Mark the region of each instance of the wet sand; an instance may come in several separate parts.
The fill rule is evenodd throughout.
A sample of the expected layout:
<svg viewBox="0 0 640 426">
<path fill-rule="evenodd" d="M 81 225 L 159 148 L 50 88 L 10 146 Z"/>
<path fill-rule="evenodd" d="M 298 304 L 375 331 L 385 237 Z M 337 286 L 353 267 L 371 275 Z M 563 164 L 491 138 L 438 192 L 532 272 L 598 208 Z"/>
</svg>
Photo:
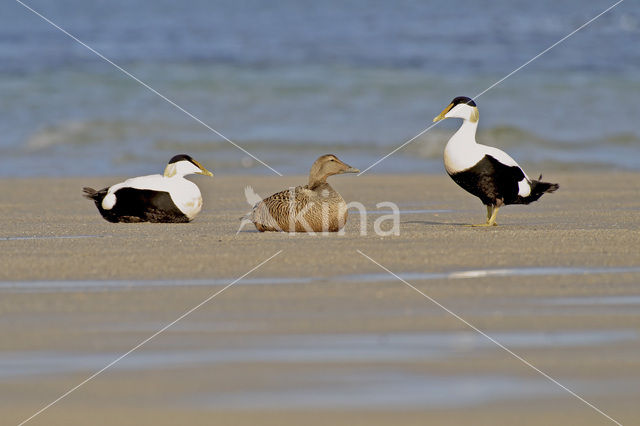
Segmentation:
<svg viewBox="0 0 640 426">
<path fill-rule="evenodd" d="M 529 206 L 508 206 L 500 211 L 497 227 L 487 229 L 463 226 L 484 220 L 485 207 L 444 176 L 337 176 L 330 181 L 347 201 L 360 201 L 369 209 L 368 235 L 360 235 L 358 216 L 351 216 L 344 236 L 261 234 L 248 229 L 235 236 L 240 216 L 249 209 L 242 190 L 249 183 L 263 196 L 305 181 L 305 177 L 197 177 L 205 199 L 204 211 L 190 224 L 109 224 L 101 218 L 92 203 L 81 197 L 81 186 L 101 187 L 118 182 L 118 178 L 0 180 L 0 266 L 0 406 L 5 424 L 16 424 L 278 251 L 282 253 L 29 423 L 46 425 L 305 424 L 606 424 L 609 420 L 486 339 L 357 252 L 361 251 L 485 332 L 623 424 L 634 424 L 640 416 L 640 249 L 640 175 L 631 173 L 590 175 L 554 173 L 544 178 L 561 184 L 560 190 Z M 402 209 L 400 236 L 380 237 L 373 232 L 373 221 L 385 213 L 375 205 L 382 201 L 394 201 Z"/>
</svg>

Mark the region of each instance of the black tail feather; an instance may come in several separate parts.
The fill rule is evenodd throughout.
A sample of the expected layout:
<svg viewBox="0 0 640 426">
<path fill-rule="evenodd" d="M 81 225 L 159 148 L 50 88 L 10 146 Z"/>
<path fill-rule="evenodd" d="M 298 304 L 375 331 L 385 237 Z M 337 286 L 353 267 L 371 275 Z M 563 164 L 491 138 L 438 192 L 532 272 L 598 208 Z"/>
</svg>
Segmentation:
<svg viewBox="0 0 640 426">
<path fill-rule="evenodd" d="M 89 199 L 96 201 L 100 198 L 100 196 L 99 192 L 92 188 L 88 187 L 83 187 L 83 196 Z"/>
<path fill-rule="evenodd" d="M 542 176 L 541 174 L 537 180 L 531 180 L 531 192 L 528 196 L 524 197 L 518 197 L 516 204 L 528 204 L 532 202 L 536 201 L 545 193 L 551 193 L 559 189 L 559 184 L 546 182 L 541 181 Z"/>
<path fill-rule="evenodd" d="M 541 182 L 542 176 L 541 174 L 538 179 L 532 181 L 532 193 L 538 193 L 541 195 L 544 193 L 551 193 L 559 189 L 559 184 L 555 183 Z"/>
</svg>

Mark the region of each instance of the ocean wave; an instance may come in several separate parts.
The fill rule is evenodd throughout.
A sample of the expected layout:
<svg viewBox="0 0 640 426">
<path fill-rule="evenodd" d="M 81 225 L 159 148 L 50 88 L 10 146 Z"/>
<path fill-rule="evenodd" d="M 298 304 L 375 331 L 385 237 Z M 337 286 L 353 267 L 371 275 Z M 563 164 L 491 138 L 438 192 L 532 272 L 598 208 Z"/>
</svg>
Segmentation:
<svg viewBox="0 0 640 426">
<path fill-rule="evenodd" d="M 617 133 L 598 138 L 574 140 L 566 140 L 547 138 L 525 129 L 512 126 L 505 126 L 501 125 L 478 131 L 476 139 L 479 143 L 496 147 L 508 151 L 521 149 L 536 150 L 542 153 L 548 153 L 550 157 L 556 152 L 577 152 L 576 160 L 580 159 L 579 153 L 587 150 L 633 148 L 637 148 L 640 144 L 640 137 L 631 133 Z M 434 129 L 421 136 L 413 143 L 407 147 L 407 151 L 425 158 L 434 158 L 441 157 L 446 143 L 454 132 L 438 129 Z"/>
<path fill-rule="evenodd" d="M 139 146 L 146 144 L 149 149 L 168 151 L 206 152 L 223 150 L 233 145 L 213 134 L 209 137 L 195 137 L 188 131 L 192 128 L 175 128 L 169 123 L 158 121 L 150 122 L 118 120 L 71 120 L 48 126 L 38 130 L 27 138 L 25 145 L 29 152 L 42 150 L 58 145 L 79 145 L 116 144 L 125 149 L 128 144 L 134 143 Z M 637 147 L 640 143 L 640 136 L 627 132 L 615 133 L 599 138 L 574 140 L 546 138 L 529 130 L 514 126 L 501 125 L 479 130 L 476 139 L 480 143 L 505 149 L 516 148 L 526 146 L 540 149 L 559 150 L 585 149 L 591 147 Z M 383 152 L 401 145 L 408 140 L 391 140 L 383 141 L 361 140 L 341 141 L 303 139 L 293 140 L 264 138 L 233 141 L 248 149 L 263 150 L 281 150 L 289 152 L 296 152 L 323 149 L 336 149 L 342 151 L 366 149 Z M 417 138 L 405 148 L 409 152 L 429 158 L 441 156 L 446 142 L 456 130 L 432 129 Z"/>
<path fill-rule="evenodd" d="M 116 120 L 70 120 L 46 126 L 36 131 L 25 140 L 25 147 L 28 152 L 34 152 L 60 145 L 94 145 L 104 143 L 122 145 L 135 139 L 143 140 L 156 137 L 171 129 L 168 124 L 160 121 L 152 123 L 147 123 L 138 121 Z"/>
<path fill-rule="evenodd" d="M 144 173 L 155 169 L 176 153 L 188 153 L 217 170 L 222 170 L 226 173 L 269 173 L 269 170 L 228 142 L 195 126 L 160 121 L 102 120 L 72 120 L 45 127 L 33 133 L 26 141 L 24 150 L 3 152 L 4 160 L 41 162 L 41 170 L 49 170 L 46 165 L 51 161 L 57 164 L 75 164 L 67 173 L 129 174 Z M 585 167 L 600 169 L 640 170 L 640 159 L 637 155 L 640 138 L 632 133 L 612 133 L 600 138 L 576 139 L 548 138 L 521 127 L 500 125 L 481 129 L 477 136 L 478 142 L 505 150 L 526 169 L 533 166 L 542 170 L 579 170 Z M 236 144 L 286 174 L 304 174 L 312 160 L 323 154 L 333 153 L 357 164 L 362 169 L 390 153 L 409 139 L 381 140 L 354 139 L 350 141 L 265 139 L 254 138 L 233 140 Z M 456 128 L 433 128 L 376 166 L 376 171 L 386 173 L 409 172 L 441 172 L 444 147 Z M 81 168 L 77 160 L 83 158 Z"/>
</svg>

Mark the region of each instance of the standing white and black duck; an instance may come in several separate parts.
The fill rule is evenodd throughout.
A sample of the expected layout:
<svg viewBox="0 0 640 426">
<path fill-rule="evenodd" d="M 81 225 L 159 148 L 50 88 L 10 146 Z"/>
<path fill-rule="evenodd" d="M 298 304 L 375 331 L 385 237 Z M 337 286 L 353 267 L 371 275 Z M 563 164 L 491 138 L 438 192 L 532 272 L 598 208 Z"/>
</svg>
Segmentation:
<svg viewBox="0 0 640 426">
<path fill-rule="evenodd" d="M 476 103 L 468 97 L 457 97 L 432 121 L 436 122 L 446 118 L 459 118 L 464 121 L 457 132 L 449 139 L 444 152 L 444 163 L 447 173 L 457 184 L 470 193 L 478 197 L 487 208 L 487 219 L 485 223 L 476 226 L 495 226 L 498 211 L 503 205 L 516 204 L 528 204 L 539 199 L 544 193 L 553 192 L 559 188 L 559 184 L 540 181 L 542 176 L 535 180 L 528 177 L 514 159 L 504 152 L 496 148 L 477 143 L 475 138 L 479 119 L 479 113 Z"/>
</svg>

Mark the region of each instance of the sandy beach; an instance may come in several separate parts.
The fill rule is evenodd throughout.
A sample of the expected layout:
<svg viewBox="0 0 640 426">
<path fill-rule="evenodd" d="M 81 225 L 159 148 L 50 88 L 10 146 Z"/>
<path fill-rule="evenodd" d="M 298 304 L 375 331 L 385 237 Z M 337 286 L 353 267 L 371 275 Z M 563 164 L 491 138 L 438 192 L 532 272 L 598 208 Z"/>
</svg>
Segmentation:
<svg viewBox="0 0 640 426">
<path fill-rule="evenodd" d="M 164 332 L 32 420 L 33 425 L 93 425 L 254 424 L 269 425 L 568 424 L 606 424 L 612 421 L 476 332 L 423 295 L 436 300 L 622 424 L 636 424 L 640 416 L 640 216 L 640 175 L 636 173 L 547 173 L 544 179 L 560 183 L 560 190 L 529 206 L 507 206 L 500 211 L 497 228 L 471 228 L 463 225 L 484 221 L 485 208 L 445 175 L 374 175 L 333 177 L 330 181 L 346 200 L 363 202 L 368 211 L 367 235 L 361 235 L 358 215 L 351 215 L 344 235 L 262 234 L 248 228 L 236 235 L 240 216 L 249 210 L 242 191 L 249 184 L 262 196 L 305 182 L 305 176 L 270 177 L 246 176 L 195 178 L 204 195 L 204 210 L 189 224 L 112 224 L 103 220 L 92 203 L 81 197 L 81 186 L 104 187 L 120 181 L 113 177 L 0 180 L 0 294 L 0 408 L 4 424 L 18 424 L 145 339 L 273 255 L 282 252 Z M 375 205 L 389 200 L 401 207 L 400 235 L 382 237 L 373 233 L 373 221 L 389 211 Z M 405 279 L 424 295 L 382 270 L 363 253 Z"/>
</svg>

